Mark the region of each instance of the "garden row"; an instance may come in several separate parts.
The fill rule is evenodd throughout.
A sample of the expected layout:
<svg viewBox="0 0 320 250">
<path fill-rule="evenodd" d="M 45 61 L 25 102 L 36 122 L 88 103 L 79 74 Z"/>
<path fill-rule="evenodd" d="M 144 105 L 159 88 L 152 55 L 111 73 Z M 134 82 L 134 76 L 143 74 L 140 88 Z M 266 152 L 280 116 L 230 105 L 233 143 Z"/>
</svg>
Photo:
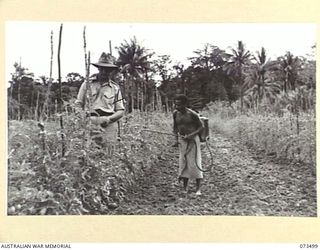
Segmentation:
<svg viewBox="0 0 320 250">
<path fill-rule="evenodd" d="M 127 191 L 134 183 L 136 178 L 142 175 L 145 170 L 157 164 L 158 158 L 167 143 L 168 138 L 164 136 L 152 137 L 143 129 L 156 129 L 167 132 L 170 127 L 168 116 L 162 113 L 152 114 L 146 113 L 142 114 L 128 115 L 121 121 L 121 136 L 112 155 L 103 146 L 96 144 L 89 134 L 88 126 L 80 113 L 64 116 L 64 136 L 62 140 L 58 122 L 43 123 L 45 132 L 41 130 L 36 121 L 9 121 L 8 142 L 9 157 L 8 162 L 8 214 L 15 215 L 47 215 L 78 214 L 107 214 L 119 205 L 125 196 Z M 64 147 L 64 155 L 62 155 L 62 147 Z"/>
</svg>

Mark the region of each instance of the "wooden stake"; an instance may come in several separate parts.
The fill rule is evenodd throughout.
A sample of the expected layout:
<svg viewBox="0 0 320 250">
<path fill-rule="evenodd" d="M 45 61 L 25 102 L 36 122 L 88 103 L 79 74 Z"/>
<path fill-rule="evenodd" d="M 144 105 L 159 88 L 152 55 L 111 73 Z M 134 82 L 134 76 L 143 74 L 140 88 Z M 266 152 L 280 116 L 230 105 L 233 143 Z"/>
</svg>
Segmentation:
<svg viewBox="0 0 320 250">
<path fill-rule="evenodd" d="M 109 50 L 111 55 L 112 55 L 112 51 L 111 40 L 109 40 Z"/>
<path fill-rule="evenodd" d="M 61 73 L 60 54 L 61 46 L 62 34 L 63 24 L 61 24 L 60 29 L 59 35 L 58 54 L 58 73 L 59 91 L 59 103 L 58 101 L 59 107 L 59 112 L 61 113 L 62 111 L 62 88 L 61 77 Z M 62 149 L 62 158 L 65 154 L 65 140 L 63 131 L 64 129 L 63 123 L 63 119 L 62 114 L 60 114 L 60 125 L 61 131 Z"/>
</svg>

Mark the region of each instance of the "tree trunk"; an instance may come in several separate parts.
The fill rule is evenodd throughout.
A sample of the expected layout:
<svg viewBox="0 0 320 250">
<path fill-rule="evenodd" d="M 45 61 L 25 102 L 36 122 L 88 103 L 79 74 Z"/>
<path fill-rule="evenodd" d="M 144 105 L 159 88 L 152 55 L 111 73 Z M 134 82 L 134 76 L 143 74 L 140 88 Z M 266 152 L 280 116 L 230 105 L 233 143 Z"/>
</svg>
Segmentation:
<svg viewBox="0 0 320 250">
<path fill-rule="evenodd" d="M 241 108 L 240 109 L 242 113 L 243 111 L 243 90 L 241 86 L 240 88 L 240 98 Z"/>
<path fill-rule="evenodd" d="M 145 70 L 145 79 L 146 81 L 144 83 L 144 90 L 145 102 L 145 106 L 149 104 L 150 102 L 150 96 L 148 92 L 150 92 L 147 90 L 149 90 L 148 86 L 149 78 L 147 70 Z"/>
<path fill-rule="evenodd" d="M 11 83 L 10 91 L 9 104 L 10 102 L 9 118 L 13 119 L 14 110 L 13 103 L 13 83 Z"/>
<path fill-rule="evenodd" d="M 143 113 L 144 109 L 144 85 L 145 85 L 143 81 L 142 85 L 141 98 L 141 110 Z"/>
<path fill-rule="evenodd" d="M 162 106 L 161 97 L 157 88 L 156 89 L 156 97 L 157 101 L 156 99 L 157 106 L 157 110 L 160 111 L 162 110 Z"/>
<path fill-rule="evenodd" d="M 242 68 L 241 63 L 239 67 L 239 71 L 240 87 L 240 96 L 241 107 L 240 109 L 242 114 L 243 110 L 243 84 L 244 82 L 242 78 L 243 77 L 242 72 Z"/>
<path fill-rule="evenodd" d="M 19 80 L 17 81 L 18 87 L 18 120 L 21 120 L 22 119 L 21 114 L 21 100 L 20 89 L 20 85 L 21 85 Z"/>
<path fill-rule="evenodd" d="M 155 103 L 154 101 L 155 105 L 155 109 L 157 112 L 158 108 L 158 91 L 156 87 L 155 89 L 155 97 L 154 95 L 155 99 Z"/>
<path fill-rule="evenodd" d="M 155 109 L 155 96 L 154 98 L 155 92 L 153 88 L 152 90 L 151 99 L 152 111 L 156 110 Z"/>
<path fill-rule="evenodd" d="M 38 117 L 39 102 L 39 91 L 38 89 L 37 94 L 36 104 L 34 118 L 35 120 L 39 120 Z"/>
<path fill-rule="evenodd" d="M 165 99 L 166 105 L 166 111 L 168 114 L 169 110 L 168 98 L 166 95 Z"/>
<path fill-rule="evenodd" d="M 130 85 L 131 91 L 130 90 L 131 99 L 131 110 L 133 114 L 134 112 L 134 83 L 132 78 L 130 77 L 131 82 L 130 83 L 131 87 Z"/>
<path fill-rule="evenodd" d="M 136 100 L 137 100 L 136 102 L 138 111 L 139 110 L 141 110 L 140 104 L 141 106 L 140 93 L 140 87 L 137 81 L 137 78 L 135 82 Z"/>
</svg>

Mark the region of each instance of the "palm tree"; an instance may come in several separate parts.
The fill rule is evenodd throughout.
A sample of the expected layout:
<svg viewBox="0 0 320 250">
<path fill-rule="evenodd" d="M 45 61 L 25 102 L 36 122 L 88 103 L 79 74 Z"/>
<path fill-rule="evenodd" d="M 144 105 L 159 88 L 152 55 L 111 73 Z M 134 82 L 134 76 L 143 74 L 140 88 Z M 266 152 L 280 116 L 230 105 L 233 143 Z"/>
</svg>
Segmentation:
<svg viewBox="0 0 320 250">
<path fill-rule="evenodd" d="M 277 82 L 272 80 L 272 78 L 268 78 L 264 80 L 263 85 L 257 84 L 255 84 L 249 88 L 245 91 L 244 92 L 244 97 L 248 98 L 250 101 L 255 103 L 256 107 L 264 100 L 268 101 L 269 104 L 274 102 L 277 98 L 278 94 L 280 94 L 281 90 L 280 84 Z M 259 82 L 258 75 L 255 75 L 255 79 L 251 79 L 254 81 Z"/>
<path fill-rule="evenodd" d="M 244 72 L 244 67 L 250 62 L 250 58 L 251 56 L 250 51 L 246 50 L 244 45 L 242 41 L 238 41 L 238 45 L 236 49 L 231 48 L 232 54 L 226 54 L 228 61 L 224 64 L 224 68 L 226 72 L 240 88 L 240 89 L 241 111 L 243 108 L 243 96 Z"/>
<path fill-rule="evenodd" d="M 280 65 L 280 74 L 282 75 L 282 79 L 284 83 L 283 85 L 283 89 L 286 93 L 289 90 L 294 90 L 296 87 L 296 83 L 298 76 L 298 72 L 300 69 L 300 62 L 299 58 L 294 56 L 294 55 L 289 52 L 288 52 L 283 56 L 278 58 Z"/>
<path fill-rule="evenodd" d="M 141 84 L 143 89 L 142 95 L 146 94 L 145 93 L 145 83 L 148 79 L 148 71 L 150 67 L 149 64 L 149 59 L 154 53 L 149 53 L 147 49 L 139 44 L 135 36 L 134 38 L 129 40 L 129 42 L 125 40 L 121 45 L 121 46 L 117 48 L 119 55 L 117 64 L 121 67 L 121 72 L 123 75 L 126 82 L 125 87 L 125 92 L 124 94 L 131 97 L 131 109 L 134 110 L 134 96 L 133 92 L 135 91 L 137 102 L 138 107 L 139 93 L 139 89 L 138 80 Z M 142 102 L 141 103 L 141 108 L 143 105 L 143 95 L 141 98 Z M 143 75 L 147 79 L 145 80 L 143 79 Z"/>
<path fill-rule="evenodd" d="M 256 104 L 261 103 L 263 98 L 268 98 L 269 100 L 274 99 L 276 94 L 280 91 L 280 87 L 278 83 L 272 78 L 271 72 L 277 69 L 277 65 L 278 65 L 276 61 L 267 60 L 266 52 L 263 46 L 260 52 L 257 53 L 257 57 L 253 57 L 256 63 L 250 65 L 248 72 L 245 78 L 244 87 L 246 90 L 244 94 L 246 95 L 250 95 Z"/>
</svg>

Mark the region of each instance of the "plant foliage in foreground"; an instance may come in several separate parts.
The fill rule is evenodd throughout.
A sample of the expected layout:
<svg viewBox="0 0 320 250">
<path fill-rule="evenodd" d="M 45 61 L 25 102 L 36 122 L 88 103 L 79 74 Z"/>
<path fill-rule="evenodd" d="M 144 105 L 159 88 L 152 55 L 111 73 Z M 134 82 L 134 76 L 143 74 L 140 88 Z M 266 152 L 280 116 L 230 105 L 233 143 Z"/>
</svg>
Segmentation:
<svg viewBox="0 0 320 250">
<path fill-rule="evenodd" d="M 125 197 L 127 189 L 132 187 L 137 177 L 143 174 L 144 170 L 157 164 L 158 156 L 163 150 L 163 146 L 167 144 L 168 138 L 159 136 L 155 141 L 142 130 L 146 128 L 159 129 L 163 131 L 169 130 L 171 125 L 162 121 L 170 120 L 163 114 L 152 115 L 152 126 L 149 122 L 150 118 L 148 113 L 131 115 L 126 116 L 122 122 L 121 137 L 112 156 L 109 155 L 106 149 L 95 143 L 84 129 L 88 125 L 79 114 L 72 113 L 64 117 L 65 125 L 65 131 L 59 131 L 57 122 L 44 123 L 45 131 L 41 131 L 35 121 L 10 121 L 9 125 L 8 196 L 8 214 L 15 215 L 24 215 L 107 214 L 118 206 Z M 64 157 L 61 156 L 61 138 L 60 133 L 65 133 L 65 145 L 66 151 Z"/>
</svg>

